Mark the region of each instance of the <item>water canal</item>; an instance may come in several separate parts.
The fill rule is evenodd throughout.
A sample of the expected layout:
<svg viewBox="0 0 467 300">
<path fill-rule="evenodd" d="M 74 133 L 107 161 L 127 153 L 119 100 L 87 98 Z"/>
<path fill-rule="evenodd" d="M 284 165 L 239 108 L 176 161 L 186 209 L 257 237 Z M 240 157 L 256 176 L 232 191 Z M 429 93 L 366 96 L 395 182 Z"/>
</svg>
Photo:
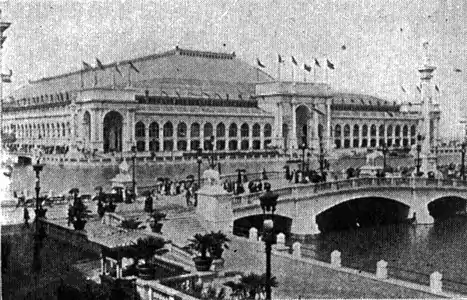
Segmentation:
<svg viewBox="0 0 467 300">
<path fill-rule="evenodd" d="M 463 219 L 452 219 L 430 225 L 410 225 L 402 224 L 344 230 L 322 234 L 312 239 L 305 241 L 303 245 L 303 254 L 324 261 L 330 261 L 330 253 L 334 250 L 341 251 L 343 265 L 363 270 L 374 272 L 376 268 L 376 262 L 384 258 L 389 264 L 389 274 L 400 278 L 425 284 L 429 284 L 429 274 L 435 271 L 442 272 L 445 286 L 454 286 L 453 289 L 467 293 L 467 221 Z M 103 186 L 107 191 L 110 187 L 109 180 L 115 176 L 118 171 L 117 167 L 99 168 L 62 168 L 54 166 L 46 166 L 41 175 L 41 185 L 43 191 L 53 190 L 57 194 L 63 193 L 74 187 L 78 187 L 84 192 L 92 192 L 95 186 Z M 136 179 L 139 185 L 153 184 L 156 177 L 168 177 L 174 179 L 184 179 L 188 174 L 197 174 L 197 166 L 194 162 L 192 165 L 137 166 Z M 283 162 L 268 163 L 247 161 L 222 163 L 223 173 L 233 173 L 238 168 L 243 168 L 251 172 L 261 172 L 264 166 L 269 171 L 279 171 L 284 166 Z M 12 190 L 21 191 L 27 188 L 32 194 L 35 181 L 31 166 L 15 167 L 12 176 Z M 364 159 L 352 161 L 340 162 L 339 167 L 343 169 L 349 166 L 356 166 L 365 164 Z M 459 158 L 455 156 L 441 160 L 443 164 L 451 162 L 459 163 Z M 411 163 L 406 160 L 400 159 L 395 161 L 393 165 Z"/>
</svg>

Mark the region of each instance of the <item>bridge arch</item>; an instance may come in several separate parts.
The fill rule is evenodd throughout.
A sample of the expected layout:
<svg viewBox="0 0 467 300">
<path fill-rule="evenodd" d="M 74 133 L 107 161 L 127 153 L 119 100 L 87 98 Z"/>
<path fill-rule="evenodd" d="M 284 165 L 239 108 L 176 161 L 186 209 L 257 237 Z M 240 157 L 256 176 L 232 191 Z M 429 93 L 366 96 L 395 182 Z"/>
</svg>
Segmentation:
<svg viewBox="0 0 467 300">
<path fill-rule="evenodd" d="M 467 198 L 454 195 L 445 195 L 434 199 L 428 203 L 428 210 L 430 215 L 436 220 L 441 220 L 449 218 L 457 215 L 461 215 L 465 216 L 467 213 Z"/>
<path fill-rule="evenodd" d="M 378 196 L 368 196 L 353 198 L 335 205 L 320 211 L 314 218 L 320 232 L 327 232 L 335 230 L 354 229 L 361 227 L 367 227 L 392 224 L 404 222 L 409 217 L 410 205 L 399 200 Z"/>
</svg>

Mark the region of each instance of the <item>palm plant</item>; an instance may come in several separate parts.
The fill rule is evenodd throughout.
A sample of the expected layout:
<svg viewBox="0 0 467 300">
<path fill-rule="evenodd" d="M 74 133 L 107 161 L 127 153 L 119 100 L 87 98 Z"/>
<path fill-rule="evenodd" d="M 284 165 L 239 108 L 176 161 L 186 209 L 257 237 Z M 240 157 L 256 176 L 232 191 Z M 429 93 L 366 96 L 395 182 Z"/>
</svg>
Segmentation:
<svg viewBox="0 0 467 300">
<path fill-rule="evenodd" d="M 149 280 L 154 278 L 154 266 L 152 263 L 152 258 L 156 251 L 164 247 L 164 240 L 161 238 L 150 236 L 144 238 L 139 238 L 133 246 L 129 252 L 134 259 L 136 265 L 141 259 L 144 259 L 144 264 L 138 265 L 137 266 L 139 273 L 139 277 L 143 279 Z"/>
<path fill-rule="evenodd" d="M 256 299 L 257 296 L 260 299 L 264 299 L 265 295 L 266 287 L 266 274 L 261 275 L 254 273 L 250 273 L 241 277 L 240 282 L 236 282 L 230 281 L 223 284 L 230 287 L 232 291 L 231 296 L 235 299 Z M 277 287 L 278 283 L 276 277 L 271 277 L 270 283 L 272 287 Z"/>
<path fill-rule="evenodd" d="M 211 245 L 209 249 L 210 256 L 211 256 L 215 259 L 220 259 L 224 250 L 225 249 L 229 249 L 228 244 L 230 241 L 225 234 L 220 231 L 216 232 L 212 231 L 210 234 L 212 240 L 211 241 Z"/>
<path fill-rule="evenodd" d="M 208 271 L 211 265 L 213 258 L 207 256 L 208 250 L 212 247 L 213 243 L 213 239 L 212 235 L 208 233 L 202 234 L 197 233 L 193 237 L 193 239 L 190 239 L 190 244 L 187 246 L 191 249 L 199 253 L 199 256 L 193 258 L 196 267 L 198 271 Z"/>
</svg>

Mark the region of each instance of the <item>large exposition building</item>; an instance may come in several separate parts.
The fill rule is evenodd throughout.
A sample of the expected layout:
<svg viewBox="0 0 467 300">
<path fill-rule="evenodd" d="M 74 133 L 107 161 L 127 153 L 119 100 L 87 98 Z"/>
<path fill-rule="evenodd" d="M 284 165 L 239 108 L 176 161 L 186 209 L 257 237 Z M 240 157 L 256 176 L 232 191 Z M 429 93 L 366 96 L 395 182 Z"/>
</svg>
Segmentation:
<svg viewBox="0 0 467 300">
<path fill-rule="evenodd" d="M 415 144 L 419 132 L 429 137 L 431 145 L 436 141 L 440 114 L 438 105 L 431 102 L 430 80 L 422 80 L 422 94 L 428 104 L 399 104 L 367 95 L 341 93 L 322 83 L 288 82 L 278 81 L 262 71 L 238 59 L 234 53 L 216 53 L 176 48 L 169 51 L 117 63 L 106 64 L 31 82 L 11 95 L 4 108 L 4 130 L 15 134 L 14 148 L 21 152 L 30 151 L 38 145 L 52 148 L 52 155 L 57 147 L 68 145 L 73 149 L 83 149 L 100 154 L 130 151 L 133 145 L 138 151 L 158 156 L 187 154 L 201 147 L 207 149 L 211 136 L 215 137 L 214 150 L 219 152 L 258 151 L 278 148 L 292 154 L 306 139 L 308 147 L 328 154 L 353 152 L 381 146 L 384 142 L 390 147 L 408 148 Z M 424 109 L 430 119 L 429 134 L 423 132 Z"/>
</svg>

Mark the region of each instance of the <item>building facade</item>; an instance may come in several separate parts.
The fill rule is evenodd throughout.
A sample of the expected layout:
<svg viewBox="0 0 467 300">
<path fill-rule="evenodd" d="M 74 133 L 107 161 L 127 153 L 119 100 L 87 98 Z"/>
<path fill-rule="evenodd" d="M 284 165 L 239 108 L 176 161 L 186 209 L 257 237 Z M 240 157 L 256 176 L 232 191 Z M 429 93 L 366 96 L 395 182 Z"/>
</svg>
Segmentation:
<svg viewBox="0 0 467 300">
<path fill-rule="evenodd" d="M 149 155 L 181 155 L 194 152 L 199 148 L 209 149 L 213 138 L 213 150 L 219 152 L 258 151 L 282 151 L 292 153 L 304 147 L 331 155 L 362 151 L 386 145 L 397 148 L 409 148 L 417 142 L 424 116 L 421 104 L 399 104 L 367 95 L 341 93 L 322 83 L 288 82 L 277 81 L 266 73 L 238 59 L 235 54 L 207 52 L 181 49 L 177 47 L 171 51 L 33 81 L 11 95 L 4 108 L 4 131 L 13 134 L 17 139 L 7 147 L 19 152 L 28 152 L 37 147 L 48 148 L 51 154 L 61 152 L 64 147 L 70 148 L 70 153 L 97 153 L 102 154 L 131 151 L 134 145 L 137 151 Z M 436 143 L 440 115 L 438 105 L 430 102 L 429 113 L 432 144 Z"/>
</svg>

